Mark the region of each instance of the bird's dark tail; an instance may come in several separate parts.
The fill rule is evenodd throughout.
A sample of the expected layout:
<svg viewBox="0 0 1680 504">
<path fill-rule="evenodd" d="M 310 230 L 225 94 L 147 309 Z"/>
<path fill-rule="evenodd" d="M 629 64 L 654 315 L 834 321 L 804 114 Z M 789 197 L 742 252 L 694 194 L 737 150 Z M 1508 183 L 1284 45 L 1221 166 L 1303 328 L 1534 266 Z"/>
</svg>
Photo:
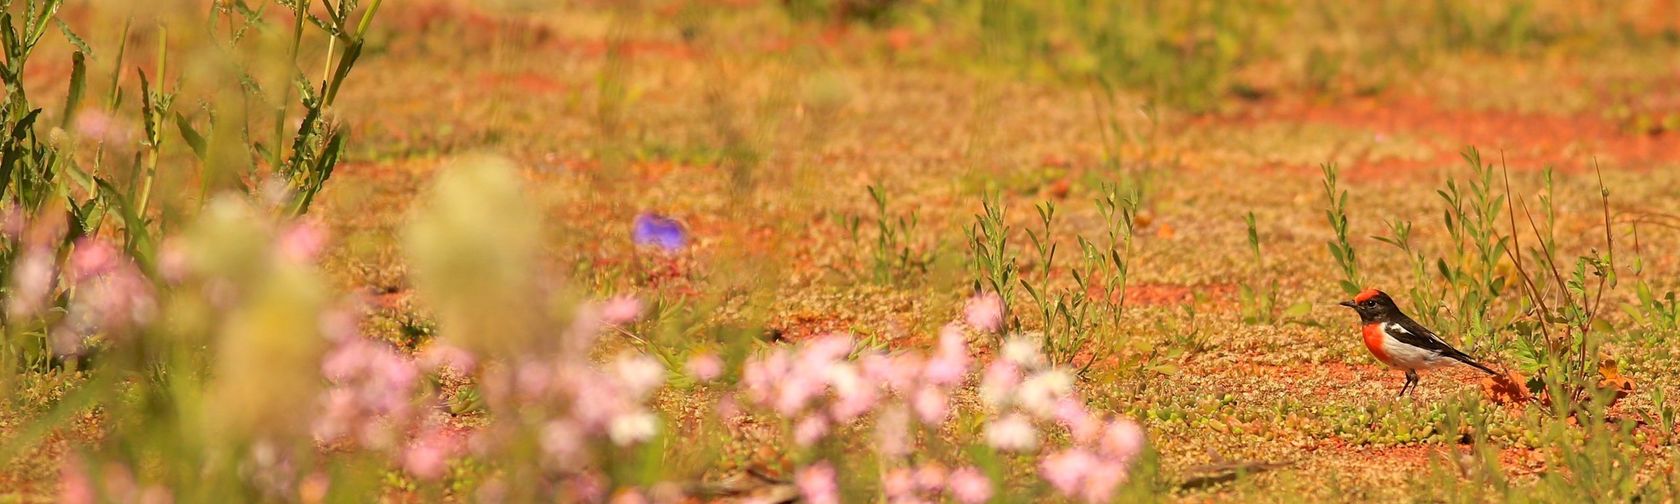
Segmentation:
<svg viewBox="0 0 1680 504">
<path fill-rule="evenodd" d="M 1477 362 L 1467 355 L 1460 352 L 1456 352 L 1450 357 L 1461 362 L 1484 372 L 1490 375 L 1498 375 L 1501 374 Z"/>
</svg>

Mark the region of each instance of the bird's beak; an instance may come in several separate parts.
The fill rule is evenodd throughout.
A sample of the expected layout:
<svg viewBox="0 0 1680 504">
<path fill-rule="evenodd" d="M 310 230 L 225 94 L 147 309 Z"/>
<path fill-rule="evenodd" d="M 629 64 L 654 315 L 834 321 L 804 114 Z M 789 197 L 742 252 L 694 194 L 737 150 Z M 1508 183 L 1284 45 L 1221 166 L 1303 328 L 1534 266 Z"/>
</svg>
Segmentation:
<svg viewBox="0 0 1680 504">
<path fill-rule="evenodd" d="M 1339 305 L 1351 308 L 1355 308 L 1356 306 L 1355 302 L 1349 301 L 1343 301 L 1337 304 L 1339 304 Z"/>
</svg>

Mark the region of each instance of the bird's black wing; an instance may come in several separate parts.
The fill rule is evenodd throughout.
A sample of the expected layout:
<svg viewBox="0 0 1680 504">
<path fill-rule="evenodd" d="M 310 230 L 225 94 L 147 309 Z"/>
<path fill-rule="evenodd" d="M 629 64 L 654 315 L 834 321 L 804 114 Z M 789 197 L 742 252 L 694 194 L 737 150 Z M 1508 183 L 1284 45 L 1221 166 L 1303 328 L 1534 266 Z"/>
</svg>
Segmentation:
<svg viewBox="0 0 1680 504">
<path fill-rule="evenodd" d="M 1497 375 L 1498 373 L 1481 364 L 1468 355 L 1452 347 L 1432 331 L 1403 315 L 1396 321 L 1391 323 L 1398 326 L 1398 330 L 1386 331 L 1397 340 L 1403 343 L 1435 351 L 1446 357 L 1454 359 L 1490 374 Z"/>
<path fill-rule="evenodd" d="M 1432 350 L 1447 355 L 1461 353 L 1443 340 L 1432 331 L 1407 317 L 1402 316 L 1391 322 L 1391 326 L 1387 332 L 1398 341 L 1412 346 Z M 1393 326 L 1398 326 L 1398 330 L 1394 330 Z"/>
</svg>

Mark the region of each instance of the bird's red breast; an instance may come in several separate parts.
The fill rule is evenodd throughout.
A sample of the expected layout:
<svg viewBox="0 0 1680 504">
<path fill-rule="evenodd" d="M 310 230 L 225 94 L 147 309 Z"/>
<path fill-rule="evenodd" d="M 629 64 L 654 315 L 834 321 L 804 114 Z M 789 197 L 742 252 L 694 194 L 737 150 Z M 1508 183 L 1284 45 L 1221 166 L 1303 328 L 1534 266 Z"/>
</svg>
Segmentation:
<svg viewBox="0 0 1680 504">
<path fill-rule="evenodd" d="M 1362 325 L 1362 335 L 1364 344 L 1373 355 L 1380 361 L 1386 364 L 1392 365 L 1391 359 L 1384 346 L 1386 337 L 1381 327 L 1382 325 L 1379 321 Z"/>
</svg>

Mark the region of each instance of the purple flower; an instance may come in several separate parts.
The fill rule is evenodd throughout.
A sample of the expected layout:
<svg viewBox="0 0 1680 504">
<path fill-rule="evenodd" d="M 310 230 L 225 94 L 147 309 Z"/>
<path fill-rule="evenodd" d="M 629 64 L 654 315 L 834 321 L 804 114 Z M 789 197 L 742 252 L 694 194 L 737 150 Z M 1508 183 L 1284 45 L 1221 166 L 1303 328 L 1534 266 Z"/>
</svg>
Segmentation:
<svg viewBox="0 0 1680 504">
<path fill-rule="evenodd" d="M 687 235 L 681 223 L 673 219 L 651 213 L 642 213 L 636 217 L 633 230 L 633 242 L 638 245 L 654 245 L 669 252 L 678 250 L 684 247 L 687 241 Z"/>
</svg>

